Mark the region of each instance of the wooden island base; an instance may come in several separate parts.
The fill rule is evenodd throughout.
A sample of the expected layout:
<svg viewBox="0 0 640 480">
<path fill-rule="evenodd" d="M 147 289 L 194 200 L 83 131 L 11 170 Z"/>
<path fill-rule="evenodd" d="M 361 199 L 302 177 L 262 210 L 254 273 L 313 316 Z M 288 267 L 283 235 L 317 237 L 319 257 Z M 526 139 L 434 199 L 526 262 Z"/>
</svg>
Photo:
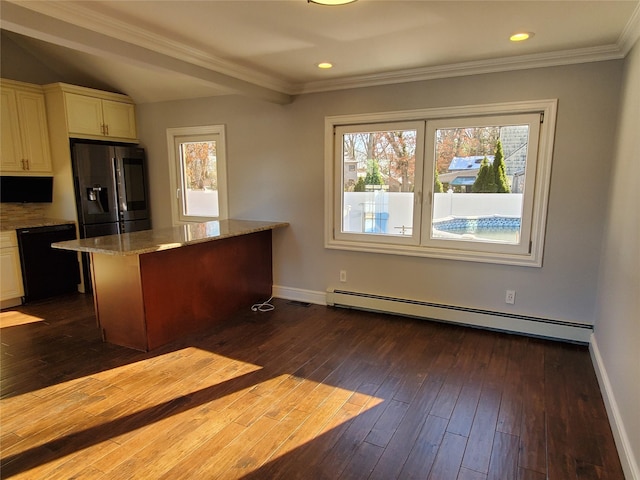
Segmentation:
<svg viewBox="0 0 640 480">
<path fill-rule="evenodd" d="M 271 297 L 272 281 L 271 230 L 254 233 L 148 253 L 120 256 L 91 252 L 95 307 L 98 322 L 104 341 L 140 350 L 148 351 L 192 333 L 205 330 L 226 320 L 230 314 Z"/>
</svg>

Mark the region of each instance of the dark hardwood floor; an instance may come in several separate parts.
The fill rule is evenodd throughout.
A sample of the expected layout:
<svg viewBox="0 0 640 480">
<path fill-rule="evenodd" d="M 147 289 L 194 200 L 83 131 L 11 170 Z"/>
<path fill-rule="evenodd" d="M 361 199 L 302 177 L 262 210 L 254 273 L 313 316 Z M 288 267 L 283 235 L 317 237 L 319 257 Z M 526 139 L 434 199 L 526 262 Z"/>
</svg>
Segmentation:
<svg viewBox="0 0 640 480">
<path fill-rule="evenodd" d="M 73 295 L 1 312 L 1 478 L 58 479 L 296 479 L 552 479 L 624 479 L 587 347 L 392 316 L 275 301 L 276 311 L 263 313 L 247 310 L 230 319 L 225 325 L 147 354 L 103 343 L 96 327 L 91 296 Z"/>
</svg>

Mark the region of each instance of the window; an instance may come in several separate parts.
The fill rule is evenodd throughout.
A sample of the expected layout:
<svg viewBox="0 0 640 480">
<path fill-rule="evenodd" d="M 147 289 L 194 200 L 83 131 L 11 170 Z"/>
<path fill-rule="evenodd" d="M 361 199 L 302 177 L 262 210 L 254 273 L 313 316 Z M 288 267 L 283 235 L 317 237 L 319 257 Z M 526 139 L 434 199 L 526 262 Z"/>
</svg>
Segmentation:
<svg viewBox="0 0 640 480">
<path fill-rule="evenodd" d="M 393 242 L 401 244 L 418 244 L 413 226 L 419 224 L 418 209 L 414 208 L 415 195 L 416 167 L 421 168 L 421 164 L 416 164 L 416 155 L 421 159 L 424 143 L 424 122 L 399 122 L 391 124 L 377 124 L 336 127 L 336 137 L 342 140 L 336 143 L 336 154 L 345 168 L 338 188 L 341 192 L 341 211 L 336 238 L 347 241 L 357 238 L 362 242 L 386 242 L 385 237 L 394 237 Z"/>
<path fill-rule="evenodd" d="M 172 201 L 172 214 L 174 223 L 220 219 L 227 218 L 226 169 L 224 125 L 212 126 L 173 128 L 167 129 L 172 197 L 176 200 Z"/>
<path fill-rule="evenodd" d="M 426 110 L 359 116 L 328 117 L 326 121 L 327 217 L 325 246 L 332 248 L 534 266 L 541 266 L 554 130 L 556 100 Z"/>
</svg>

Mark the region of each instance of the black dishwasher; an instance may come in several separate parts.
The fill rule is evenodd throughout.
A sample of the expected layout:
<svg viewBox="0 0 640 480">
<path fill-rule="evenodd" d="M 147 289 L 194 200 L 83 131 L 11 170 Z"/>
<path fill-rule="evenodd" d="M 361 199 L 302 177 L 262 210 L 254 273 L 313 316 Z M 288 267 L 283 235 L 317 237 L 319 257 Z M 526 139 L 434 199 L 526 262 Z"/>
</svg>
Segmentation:
<svg viewBox="0 0 640 480">
<path fill-rule="evenodd" d="M 53 249 L 50 244 L 57 242 L 76 239 L 76 230 L 73 224 L 58 225 L 16 229 L 22 271 L 24 290 L 24 301 L 26 302 L 48 298 L 53 296 L 76 291 L 79 280 L 79 266 L 76 252 Z"/>
</svg>

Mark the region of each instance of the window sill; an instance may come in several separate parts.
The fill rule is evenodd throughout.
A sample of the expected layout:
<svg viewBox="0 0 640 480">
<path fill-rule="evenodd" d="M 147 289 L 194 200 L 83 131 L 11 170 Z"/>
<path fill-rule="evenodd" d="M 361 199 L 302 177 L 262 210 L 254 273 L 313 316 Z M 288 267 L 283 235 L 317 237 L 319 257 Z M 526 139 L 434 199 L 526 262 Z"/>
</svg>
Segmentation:
<svg viewBox="0 0 640 480">
<path fill-rule="evenodd" d="M 479 252 L 450 248 L 439 248 L 420 246 L 394 245 L 369 242 L 358 242 L 330 239 L 325 242 L 325 248 L 330 249 L 364 252 L 370 253 L 398 255 L 428 258 L 463 261 L 531 267 L 542 267 L 542 252 L 538 252 L 535 248 L 531 248 L 531 253 L 523 254 L 512 254 L 484 252 Z"/>
</svg>

